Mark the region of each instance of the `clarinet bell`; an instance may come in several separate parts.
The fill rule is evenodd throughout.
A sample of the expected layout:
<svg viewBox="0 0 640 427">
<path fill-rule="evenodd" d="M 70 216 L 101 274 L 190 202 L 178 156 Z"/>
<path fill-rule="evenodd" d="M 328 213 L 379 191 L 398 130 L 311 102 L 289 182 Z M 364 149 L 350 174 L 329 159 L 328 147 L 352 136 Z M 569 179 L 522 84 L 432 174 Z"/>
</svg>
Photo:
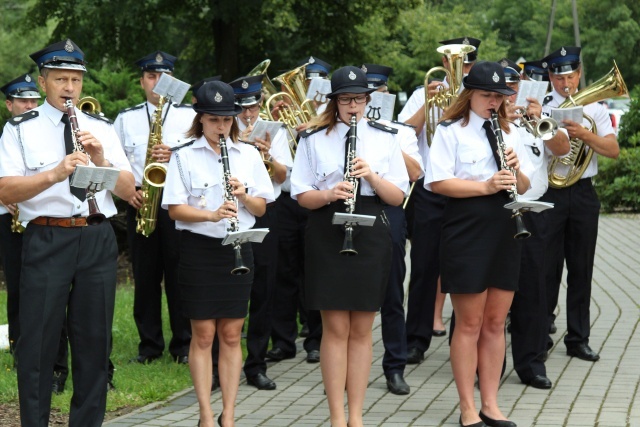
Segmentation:
<svg viewBox="0 0 640 427">
<path fill-rule="evenodd" d="M 345 236 L 342 249 L 340 252 L 341 255 L 352 256 L 359 254 L 355 249 L 353 243 L 353 227 L 348 225 L 345 229 Z"/>
<path fill-rule="evenodd" d="M 514 239 L 525 239 L 531 236 L 531 234 L 526 228 L 523 220 L 522 215 L 518 210 L 514 215 L 516 222 L 516 234 L 514 235 Z"/>
<path fill-rule="evenodd" d="M 231 271 L 231 275 L 244 275 L 249 273 L 250 269 L 244 265 L 241 252 L 241 246 L 241 244 L 234 245 L 235 258 L 234 267 Z"/>
<path fill-rule="evenodd" d="M 87 201 L 89 209 L 89 214 L 86 220 L 88 225 L 92 226 L 101 224 L 104 220 L 106 218 L 104 214 L 101 213 L 98 207 L 97 203 L 93 194 L 87 193 Z"/>
</svg>

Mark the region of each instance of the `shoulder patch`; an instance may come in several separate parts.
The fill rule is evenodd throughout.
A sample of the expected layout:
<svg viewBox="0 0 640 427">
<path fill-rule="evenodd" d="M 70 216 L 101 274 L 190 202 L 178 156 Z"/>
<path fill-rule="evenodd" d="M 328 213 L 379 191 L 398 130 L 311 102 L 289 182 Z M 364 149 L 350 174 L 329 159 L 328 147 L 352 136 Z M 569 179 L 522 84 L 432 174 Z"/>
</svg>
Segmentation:
<svg viewBox="0 0 640 427">
<path fill-rule="evenodd" d="M 391 122 L 391 123 L 404 126 L 411 128 L 415 130 L 416 128 L 416 126 L 411 125 L 407 123 L 401 122 L 395 120 Z"/>
<path fill-rule="evenodd" d="M 459 118 L 455 119 L 448 119 L 438 123 L 438 126 L 442 126 L 446 127 L 460 120 L 462 118 Z"/>
<path fill-rule="evenodd" d="M 135 106 L 126 108 L 125 109 L 120 111 L 119 114 L 137 110 L 143 108 L 143 107 L 145 104 L 146 103 L 142 103 Z"/>
<path fill-rule="evenodd" d="M 552 95 L 547 95 L 543 100 L 543 104 L 541 105 L 545 106 L 546 105 L 553 100 L 553 96 Z"/>
<path fill-rule="evenodd" d="M 195 139 L 190 141 L 189 141 L 180 145 L 170 148 L 169 151 L 173 151 L 171 152 L 177 151 L 185 147 L 187 147 L 193 144 L 196 140 Z"/>
<path fill-rule="evenodd" d="M 299 133 L 300 138 L 305 138 L 310 136 L 327 128 L 328 128 L 328 125 L 320 127 L 317 128 L 307 129 L 302 132 Z"/>
<path fill-rule="evenodd" d="M 192 104 L 188 103 L 184 103 L 182 104 L 173 104 L 171 105 L 175 108 L 192 108 Z"/>
<path fill-rule="evenodd" d="M 24 113 L 20 115 L 14 117 L 8 120 L 8 122 L 15 126 L 16 126 L 29 120 L 35 118 L 39 116 L 39 112 L 31 110 Z"/>
<path fill-rule="evenodd" d="M 371 120 L 367 122 L 369 126 L 373 127 L 375 128 L 389 133 L 396 134 L 398 133 L 398 129 L 379 123 Z"/>
<path fill-rule="evenodd" d="M 110 124 L 114 124 L 113 123 L 110 119 L 103 115 L 99 114 L 91 113 L 84 111 L 82 111 L 84 114 L 95 119 L 97 119 L 105 122 Z"/>
</svg>

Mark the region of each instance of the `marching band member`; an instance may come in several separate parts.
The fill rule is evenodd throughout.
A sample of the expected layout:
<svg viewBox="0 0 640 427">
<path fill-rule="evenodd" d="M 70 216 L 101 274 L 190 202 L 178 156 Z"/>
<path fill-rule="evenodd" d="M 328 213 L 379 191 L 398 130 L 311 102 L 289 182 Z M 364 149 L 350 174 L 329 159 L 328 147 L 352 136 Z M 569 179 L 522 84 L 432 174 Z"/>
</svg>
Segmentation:
<svg viewBox="0 0 640 427">
<path fill-rule="evenodd" d="M 529 188 L 530 167 L 518 135 L 506 120 L 503 97 L 514 93 L 506 86 L 503 68 L 497 63 L 483 61 L 476 64 L 463 80 L 465 88 L 456 101 L 444 114 L 435 134 L 426 167 L 425 184 L 429 184 L 434 192 L 448 196 L 442 223 L 441 258 L 442 292 L 450 293 L 456 318 L 456 330 L 452 337 L 450 353 L 452 368 L 460 400 L 460 425 L 480 427 L 485 425 L 507 427 L 516 425 L 506 420 L 499 408 L 497 398 L 501 368 L 505 350 L 504 324 L 517 284 L 520 256 L 519 242 L 512 237 L 515 226 L 509 210 L 502 207 L 508 200 L 504 191 L 515 187 L 520 195 Z M 516 171 L 515 175 L 501 167 L 496 150 L 496 140 L 489 120 L 492 110 L 498 111 L 505 145 L 505 162 Z M 482 405 L 479 417 L 474 400 L 474 385 L 477 369 Z"/>
<path fill-rule="evenodd" d="M 567 334 L 564 339 L 568 355 L 588 361 L 598 361 L 600 356 L 589 347 L 590 325 L 590 304 L 591 286 L 598 228 L 600 204 L 590 178 L 597 174 L 597 159 L 598 155 L 616 159 L 619 154 L 619 146 L 606 108 L 598 103 L 584 105 L 583 112 L 595 120 L 597 128 L 597 134 L 585 129 L 582 124 L 565 119 L 564 124 L 571 139 L 576 138 L 583 141 L 587 150 L 593 150 L 594 154 L 582 177 L 575 184 L 562 188 L 549 188 L 542 200 L 554 203 L 554 209 L 548 211 L 546 254 L 548 313 L 550 319 L 554 320 L 553 311 L 557 307 L 563 260 L 567 263 Z M 577 95 L 581 72 L 580 47 L 562 47 L 542 59 L 547 65 L 553 90 L 545 99 L 543 109 L 545 113 L 550 113 L 551 108 L 560 106 L 569 95 Z"/>
<path fill-rule="evenodd" d="M 383 304 L 391 261 L 392 247 L 389 226 L 383 211 L 385 204 L 399 206 L 408 187 L 408 176 L 399 145 L 394 138 L 398 130 L 362 119 L 371 88 L 367 86 L 366 76 L 359 68 L 348 66 L 337 70 L 332 74 L 330 100 L 326 109 L 302 136 L 298 148 L 291 177 L 292 195 L 302 206 L 310 209 L 305 242 L 305 294 L 307 309 L 321 311 L 323 328 L 320 359 L 322 375 L 328 401 L 332 427 L 343 427 L 347 425 L 344 407 L 344 392 L 346 388 L 349 413 L 349 427 L 363 427 L 362 412 L 372 357 L 372 325 L 375 313 Z M 356 196 L 356 213 L 377 216 L 373 227 L 356 227 L 354 240 L 359 252 L 357 256 L 347 257 L 339 253 L 345 237 L 345 228 L 332 224 L 333 213 L 345 211 L 344 200 Z M 350 131 L 349 122 L 354 114 L 357 120 L 357 152 L 351 166 L 345 165 L 349 145 L 345 140 Z M 358 192 L 348 180 L 359 180 Z"/>
<path fill-rule="evenodd" d="M 114 308 L 117 262 L 117 248 L 115 235 L 108 220 L 87 227 L 87 216 L 90 212 L 85 191 L 69 185 L 69 177 L 78 165 L 115 166 L 120 172 L 113 194 L 126 200 L 134 193 L 133 175 L 113 127 L 107 119 L 75 110 L 78 129 L 75 140 L 84 150 L 75 145 L 71 121 L 65 104 L 69 99 L 75 105 L 81 92 L 85 69 L 84 54 L 70 39 L 51 45 L 30 55 L 40 69 L 39 84 L 47 96 L 41 106 L 13 119 L 5 126 L 0 147 L 0 199 L 7 203 L 18 203 L 21 221 L 29 221 L 24 236 L 20 291 L 20 316 L 21 334 L 16 351 L 19 357 L 18 376 L 21 425 L 47 427 L 49 418 L 52 385 L 51 376 L 63 326 L 66 318 L 72 359 L 74 392 L 71 401 L 69 425 L 73 427 L 101 426 L 104 417 L 108 377 L 108 360 Z M 107 218 L 117 213 L 110 192 L 103 190 L 94 194 L 97 204 Z"/>
<path fill-rule="evenodd" d="M 143 183 L 143 173 L 146 163 L 151 122 L 161 97 L 152 91 L 164 72 L 172 75 L 176 57 L 157 50 L 135 62 L 141 71 L 140 84 L 145 93 L 146 102 L 124 110 L 116 118 L 115 125 L 135 176 L 137 191 L 129 201 L 127 209 L 127 232 L 135 284 L 134 303 L 134 317 L 139 336 L 138 353 L 130 362 L 147 364 L 161 357 L 165 347 L 165 342 L 162 331 L 162 291 L 164 283 L 172 335 L 168 348 L 174 361 L 181 364 L 187 364 L 190 340 L 190 328 L 188 320 L 181 314 L 177 281 L 178 249 L 176 243 L 179 237 L 175 224 L 169 217 L 166 211 L 158 208 L 156 228 L 148 237 L 136 232 L 138 210 L 142 208 L 143 198 L 140 188 Z M 154 162 L 167 163 L 172 155 L 169 147 L 179 145 L 195 114 L 189 105 L 180 105 L 167 102 L 164 106 L 162 116 L 162 143 L 152 147 L 152 158 Z"/>
<path fill-rule="evenodd" d="M 276 383 L 266 376 L 267 367 L 265 360 L 271 332 L 271 322 L 278 256 L 278 235 L 276 226 L 278 222 L 276 202 L 267 204 L 265 214 L 256 220 L 255 228 L 269 228 L 270 232 L 261 243 L 253 246 L 255 268 L 250 301 L 246 344 L 248 354 L 243 367 L 248 383 L 261 390 L 272 390 L 276 388 Z M 271 183 L 274 189 L 274 200 L 279 198 L 281 191 L 281 185 L 293 163 L 285 129 L 281 128 L 276 134 L 271 135 L 267 132 L 265 139 L 257 138 L 254 144 L 271 169 L 272 176 Z M 259 110 L 262 99 L 262 83 L 263 75 L 241 77 L 230 83 L 235 93 L 236 103 L 242 107 L 242 111 L 238 116 L 238 124 L 243 140 L 248 137 L 258 121 L 262 120 L 259 116 Z"/>
<path fill-rule="evenodd" d="M 255 149 L 238 141 L 239 131 L 235 116 L 242 111 L 236 104 L 233 89 L 227 84 L 215 80 L 202 86 L 196 94 L 197 103 L 193 105 L 196 115 L 186 137 L 196 139 L 174 153 L 170 161 L 162 203 L 169 213 L 180 233 L 179 284 L 183 314 L 191 321 L 192 337 L 189 355 L 189 365 L 200 409 L 199 427 L 214 426 L 210 401 L 212 370 L 211 347 L 216 332 L 219 339 L 219 371 L 223 405 L 223 410 L 218 419 L 219 426 L 232 427 L 242 364 L 241 333 L 253 280 L 253 258 L 251 244 L 242 244 L 242 259 L 251 272 L 242 276 L 230 274 L 235 259 L 232 245 L 222 245 L 231 218 L 237 218 L 240 232 L 254 227 L 256 218 L 264 215 L 267 203 L 273 202 L 273 190 L 261 158 Z M 220 144 L 221 136 L 225 137 L 230 168 L 229 184 L 236 202 L 224 200 L 225 190 L 224 168 Z"/>
</svg>

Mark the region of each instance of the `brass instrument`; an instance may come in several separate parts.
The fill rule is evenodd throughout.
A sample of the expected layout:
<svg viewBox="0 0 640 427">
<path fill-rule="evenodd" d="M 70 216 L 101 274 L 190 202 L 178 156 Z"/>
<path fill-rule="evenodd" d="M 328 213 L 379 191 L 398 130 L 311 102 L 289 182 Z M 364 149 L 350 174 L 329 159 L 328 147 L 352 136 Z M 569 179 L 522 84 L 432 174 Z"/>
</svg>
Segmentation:
<svg viewBox="0 0 640 427">
<path fill-rule="evenodd" d="M 223 201 L 233 201 L 237 211 L 238 203 L 237 199 L 233 194 L 233 189 L 230 183 L 231 175 L 229 163 L 228 152 L 224 135 L 220 135 L 219 145 L 223 168 Z M 233 243 L 233 247 L 235 254 L 235 260 L 234 267 L 231 271 L 231 275 L 243 275 L 249 273 L 250 269 L 244 265 L 241 252 L 241 244 L 237 241 Z M 239 231 L 238 217 L 233 217 L 228 219 L 229 226 L 227 229 L 228 232 L 234 232 Z"/>
<path fill-rule="evenodd" d="M 17 205 L 16 205 L 14 213 L 12 216 L 11 227 L 11 232 L 16 233 L 23 233 L 25 229 L 25 227 L 20 223 L 19 218 L 19 209 Z"/>
<path fill-rule="evenodd" d="M 90 161 L 90 156 L 86 151 L 83 146 L 78 140 L 78 134 L 80 131 L 74 106 L 72 102 L 71 98 L 67 98 L 64 104 L 70 122 L 73 147 L 73 152 L 81 152 L 86 154 Z M 95 193 L 97 189 L 90 186 L 86 190 L 86 199 L 89 209 L 89 214 L 87 217 L 86 221 L 88 225 L 100 225 L 106 217 L 100 211 L 95 198 Z"/>
<path fill-rule="evenodd" d="M 352 185 L 352 190 L 349 192 L 354 196 L 345 200 L 346 210 L 347 214 L 353 214 L 355 210 L 356 198 L 358 186 L 358 180 L 352 176 L 354 166 L 353 161 L 356 156 L 357 126 L 357 116 L 353 114 L 350 120 L 347 144 L 348 144 L 347 153 L 344 169 L 344 180 L 348 182 Z M 345 224 L 345 237 L 340 254 L 350 256 L 357 255 L 358 253 L 353 244 L 353 233 L 355 224 L 349 222 Z"/>
<path fill-rule="evenodd" d="M 539 138 L 545 141 L 553 138 L 556 134 L 558 129 L 558 125 L 556 121 L 549 117 L 541 118 L 533 117 L 529 117 L 523 114 L 521 123 L 530 134 L 536 138 Z"/>
<path fill-rule="evenodd" d="M 507 170 L 515 176 L 515 170 L 507 165 L 505 152 L 507 148 L 502 136 L 502 131 L 499 123 L 498 114 L 495 110 L 491 110 L 491 118 L 490 120 L 493 131 L 497 141 L 498 154 L 499 156 L 502 170 Z M 514 239 L 527 239 L 531 234 L 525 227 L 522 217 L 522 211 L 515 208 L 512 212 L 516 222 L 516 234 L 514 235 Z M 518 196 L 515 184 L 511 189 L 507 190 L 509 196 L 513 201 L 517 201 Z"/>
<path fill-rule="evenodd" d="M 81 98 L 76 105 L 77 108 L 82 111 L 87 113 L 94 114 L 101 113 L 101 106 L 99 102 L 96 98 L 90 96 L 86 96 Z"/>
<path fill-rule="evenodd" d="M 166 98 L 161 95 L 156 109 L 152 116 L 145 165 L 143 172 L 142 183 L 141 188 L 143 201 L 142 206 L 138 211 L 136 217 L 136 232 L 148 238 L 155 229 L 157 221 L 157 216 L 167 172 L 167 167 L 165 163 L 155 162 L 152 157 L 153 147 L 162 143 L 162 113 Z"/>
<path fill-rule="evenodd" d="M 549 185 L 553 188 L 566 188 L 576 183 L 582 176 L 591 161 L 594 151 L 587 148 L 583 141 L 575 138 L 570 138 L 570 153 L 566 156 L 561 158 L 555 157 L 550 161 L 548 168 Z M 566 87 L 567 99 L 557 108 L 564 108 L 576 106 L 583 106 L 609 98 L 628 94 L 628 89 L 614 60 L 613 68 L 603 77 L 572 97 Z M 593 133 L 597 133 L 597 128 L 594 120 L 587 115 L 582 115 L 590 124 L 589 130 Z"/>
</svg>

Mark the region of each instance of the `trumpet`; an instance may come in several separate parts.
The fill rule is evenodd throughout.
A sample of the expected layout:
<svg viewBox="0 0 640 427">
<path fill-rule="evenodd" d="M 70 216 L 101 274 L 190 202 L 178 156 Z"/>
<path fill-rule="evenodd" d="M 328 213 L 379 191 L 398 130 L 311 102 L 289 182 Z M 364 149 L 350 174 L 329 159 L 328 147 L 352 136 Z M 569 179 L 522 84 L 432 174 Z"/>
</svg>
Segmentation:
<svg viewBox="0 0 640 427">
<path fill-rule="evenodd" d="M 535 138 L 539 138 L 546 141 L 554 137 L 557 133 L 558 129 L 558 125 L 556 121 L 552 118 L 544 118 L 530 117 L 523 114 L 522 124 L 528 132 L 532 134 Z"/>
</svg>

